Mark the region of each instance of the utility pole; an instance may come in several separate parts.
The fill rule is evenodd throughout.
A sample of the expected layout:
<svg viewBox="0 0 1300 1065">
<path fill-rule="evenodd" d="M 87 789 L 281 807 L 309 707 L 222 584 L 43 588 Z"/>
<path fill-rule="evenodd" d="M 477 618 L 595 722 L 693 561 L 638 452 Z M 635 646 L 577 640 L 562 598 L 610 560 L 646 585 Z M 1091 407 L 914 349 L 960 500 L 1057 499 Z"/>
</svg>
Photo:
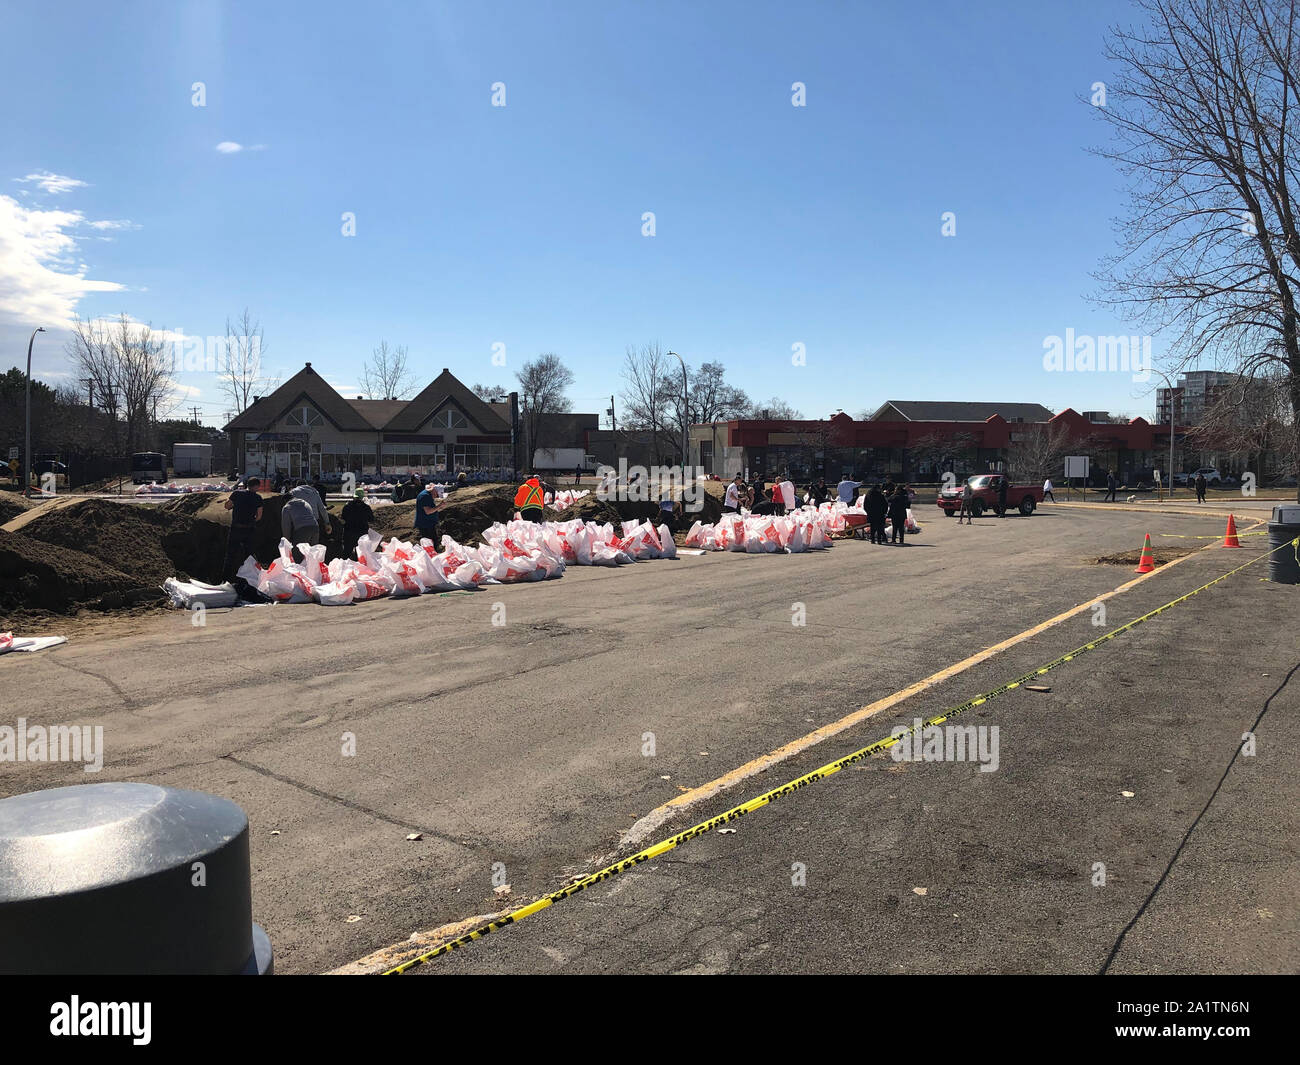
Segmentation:
<svg viewBox="0 0 1300 1065">
<path fill-rule="evenodd" d="M 45 331 L 43 327 L 37 327 L 29 339 L 27 358 L 27 367 L 25 397 L 25 431 L 23 496 L 26 497 L 30 490 L 31 478 L 31 361 L 33 344 L 36 333 Z"/>
<path fill-rule="evenodd" d="M 80 380 L 87 385 L 88 393 L 88 405 L 92 410 L 94 407 L 94 378 L 80 379 Z"/>
<path fill-rule="evenodd" d="M 682 467 L 684 472 L 688 462 L 688 434 L 689 414 L 688 383 L 686 366 L 682 357 L 675 352 L 669 351 L 669 355 L 677 358 L 682 367 L 683 374 L 682 443 Z"/>
<path fill-rule="evenodd" d="M 610 404 L 607 410 L 607 415 L 609 416 L 611 423 L 611 431 L 616 431 L 615 406 L 615 397 L 611 395 L 610 400 Z"/>
<path fill-rule="evenodd" d="M 191 407 L 192 421 L 195 426 L 199 426 L 199 407 L 196 405 Z"/>
<path fill-rule="evenodd" d="M 1169 466 L 1166 472 L 1166 498 L 1172 499 L 1174 482 L 1173 477 L 1174 449 L 1175 438 L 1174 393 L 1174 386 L 1169 376 L 1156 368 L 1155 372 L 1160 375 L 1166 384 L 1169 403 L 1170 440 L 1169 445 Z"/>
</svg>

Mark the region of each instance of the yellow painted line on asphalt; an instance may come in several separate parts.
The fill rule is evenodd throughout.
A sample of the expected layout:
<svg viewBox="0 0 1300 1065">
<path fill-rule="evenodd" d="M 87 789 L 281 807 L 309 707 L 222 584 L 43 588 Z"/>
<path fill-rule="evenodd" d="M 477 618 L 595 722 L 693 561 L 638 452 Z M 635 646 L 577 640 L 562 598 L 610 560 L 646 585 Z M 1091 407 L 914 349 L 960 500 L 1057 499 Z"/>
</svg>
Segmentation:
<svg viewBox="0 0 1300 1065">
<path fill-rule="evenodd" d="M 855 751 L 759 795 L 724 812 L 586 876 L 572 878 L 568 884 L 456 938 L 448 940 L 385 971 L 383 975 L 399 975 L 517 923 L 587 889 L 600 884 L 737 819 L 835 774 L 897 744 L 905 735 L 920 737 L 929 729 L 1014 690 L 1115 639 L 1287 547 L 1293 548 L 1300 559 L 1300 536 L 1215 577 L 1208 582 L 1012 680 L 950 708 L 923 722 L 919 719 Z"/>
<path fill-rule="evenodd" d="M 1112 590 L 985 648 L 943 669 L 748 762 L 706 783 L 690 789 L 656 808 L 638 820 L 620 839 L 620 847 L 637 846 L 672 817 L 699 803 L 707 800 L 805 750 L 968 670 L 1007 649 L 1024 642 L 1100 603 L 1126 592 L 1152 577 L 1218 545 L 1210 544 L 1126 582 Z"/>
<path fill-rule="evenodd" d="M 1124 511 L 1156 516 L 1163 514 L 1179 514 L 1213 518 L 1221 520 L 1231 513 L 1245 520 L 1255 520 L 1253 515 L 1242 515 L 1239 511 L 1231 510 L 1229 504 L 1220 504 L 1225 509 L 1214 509 L 1196 508 L 1183 504 L 1172 506 L 1166 503 L 1154 503 L 1144 504 L 1063 502 L 1050 506 L 1095 511 Z M 1255 504 L 1244 502 L 1240 506 L 1250 507 Z M 1045 514 L 1048 504 L 1044 504 L 1041 508 Z"/>
</svg>

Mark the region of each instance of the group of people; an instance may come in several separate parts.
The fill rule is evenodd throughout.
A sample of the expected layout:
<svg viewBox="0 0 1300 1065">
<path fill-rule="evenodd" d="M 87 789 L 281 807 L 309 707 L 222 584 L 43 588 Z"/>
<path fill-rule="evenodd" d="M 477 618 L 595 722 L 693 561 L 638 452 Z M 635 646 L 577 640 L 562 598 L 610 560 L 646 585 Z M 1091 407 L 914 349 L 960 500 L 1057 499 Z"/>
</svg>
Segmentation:
<svg viewBox="0 0 1300 1065">
<path fill-rule="evenodd" d="M 315 545 L 326 542 L 335 532 L 335 525 L 325 505 L 323 487 L 302 481 L 278 480 L 279 491 L 288 493 L 280 509 L 280 528 L 282 536 L 294 545 L 293 556 L 298 562 L 302 557 L 297 545 Z M 248 556 L 255 554 L 256 526 L 262 516 L 265 501 L 259 493 L 263 482 L 256 476 L 247 478 L 224 502 L 224 509 L 231 512 L 231 526 L 222 573 L 222 580 L 233 579 L 235 572 Z M 373 508 L 366 502 L 365 489 L 357 488 L 352 499 L 345 503 L 339 514 L 341 541 L 338 545 L 344 557 L 352 557 L 358 542 L 370 529 L 374 520 Z M 439 511 L 445 498 L 445 491 L 438 485 L 420 485 L 415 501 L 413 527 L 417 538 L 426 536 L 438 543 Z"/>
<path fill-rule="evenodd" d="M 885 524 L 891 525 L 891 542 L 905 546 L 905 526 L 907 513 L 915 494 L 907 485 L 887 481 L 882 484 L 873 484 L 865 494 L 863 505 L 867 515 L 871 543 L 886 543 Z M 779 482 L 767 489 L 761 476 L 749 485 L 739 472 L 727 486 L 722 509 L 724 513 L 737 513 L 743 508 L 755 514 L 783 515 L 799 505 L 798 499 L 785 499 L 791 492 L 782 486 L 790 482 Z M 836 485 L 835 498 L 851 507 L 858 497 L 858 491 L 865 482 L 851 480 L 846 477 Z M 832 499 L 832 491 L 823 478 L 808 486 L 805 495 L 810 504 L 818 507 Z"/>
</svg>

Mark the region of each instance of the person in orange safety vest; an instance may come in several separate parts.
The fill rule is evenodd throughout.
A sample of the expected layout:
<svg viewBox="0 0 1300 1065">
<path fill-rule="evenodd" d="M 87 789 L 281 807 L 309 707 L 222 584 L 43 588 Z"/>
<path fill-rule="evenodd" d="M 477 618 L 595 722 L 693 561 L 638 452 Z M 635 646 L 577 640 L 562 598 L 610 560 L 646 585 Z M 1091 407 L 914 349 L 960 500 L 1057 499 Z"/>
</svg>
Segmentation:
<svg viewBox="0 0 1300 1065">
<path fill-rule="evenodd" d="M 542 509 L 544 505 L 544 494 L 545 486 L 536 475 L 531 475 L 517 490 L 514 501 L 516 508 L 520 509 L 521 517 L 525 520 L 540 523 L 542 519 Z"/>
</svg>

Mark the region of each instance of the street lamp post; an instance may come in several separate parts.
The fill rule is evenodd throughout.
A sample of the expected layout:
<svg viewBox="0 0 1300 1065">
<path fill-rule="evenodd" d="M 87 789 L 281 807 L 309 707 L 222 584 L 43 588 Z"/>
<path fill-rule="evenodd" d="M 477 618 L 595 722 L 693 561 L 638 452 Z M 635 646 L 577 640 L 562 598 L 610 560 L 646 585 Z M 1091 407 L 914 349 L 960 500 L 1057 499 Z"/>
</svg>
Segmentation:
<svg viewBox="0 0 1300 1065">
<path fill-rule="evenodd" d="M 45 331 L 43 327 L 37 327 L 29 339 L 25 394 L 25 428 L 23 496 L 26 497 L 30 491 L 31 473 L 31 363 L 34 340 L 36 333 Z"/>
<path fill-rule="evenodd" d="M 1174 436 L 1175 430 L 1173 385 L 1169 377 L 1162 371 L 1151 367 L 1165 381 L 1169 403 L 1170 442 L 1169 447 L 1169 462 L 1166 472 L 1167 498 L 1172 499 L 1174 452 Z"/>
<path fill-rule="evenodd" d="M 689 416 L 688 383 L 686 366 L 681 356 L 671 350 L 668 354 L 678 359 L 682 366 L 683 376 L 683 402 L 682 415 L 683 419 L 682 440 L 683 453 L 682 457 L 683 479 L 685 478 L 685 473 L 688 462 L 688 434 Z"/>
</svg>

